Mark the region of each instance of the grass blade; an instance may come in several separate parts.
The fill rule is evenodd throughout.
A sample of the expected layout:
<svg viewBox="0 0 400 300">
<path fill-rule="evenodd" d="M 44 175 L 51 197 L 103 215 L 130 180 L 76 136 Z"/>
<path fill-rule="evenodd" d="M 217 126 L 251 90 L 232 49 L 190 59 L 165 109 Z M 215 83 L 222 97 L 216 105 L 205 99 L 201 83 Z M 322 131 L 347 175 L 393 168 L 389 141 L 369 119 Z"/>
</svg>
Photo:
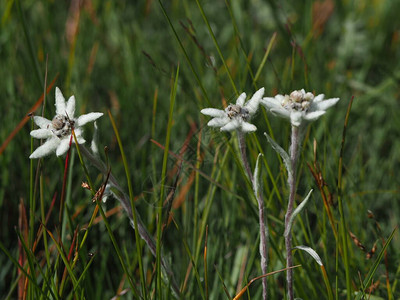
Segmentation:
<svg viewBox="0 0 400 300">
<path fill-rule="evenodd" d="M 128 281 L 135 296 L 139 297 L 138 293 L 132 279 L 127 267 L 122 257 L 122 253 L 120 249 L 113 233 L 105 215 L 104 211 L 101 206 L 100 200 L 96 197 L 96 203 L 99 210 L 103 219 L 105 225 L 109 236 L 112 242 L 120 262 L 124 272 L 128 278 Z M 92 181 L 89 175 L 81 153 L 79 143 L 77 142 L 75 134 L 73 133 L 78 154 L 80 161 L 85 173 L 93 196 L 95 195 L 94 185 L 93 187 Z M 84 237 L 83 241 L 81 242 L 81 246 L 82 246 L 87 236 L 88 230 L 87 230 Z M 92 224 L 95 215 L 93 214 L 89 224 Z"/>
<path fill-rule="evenodd" d="M 162 168 L 161 177 L 161 184 L 160 195 L 158 203 L 158 210 L 157 214 L 158 218 L 157 231 L 156 256 L 157 284 L 157 292 L 159 299 L 162 299 L 161 276 L 161 239 L 162 231 L 161 233 L 162 221 L 162 210 L 164 198 L 165 190 L 165 181 L 167 166 L 168 157 L 169 151 L 169 147 L 173 117 L 174 106 L 176 97 L 177 87 L 179 75 L 179 65 L 178 65 L 174 82 L 171 90 L 170 99 L 170 107 L 169 111 L 168 122 L 166 130 L 166 137 Z"/>
<path fill-rule="evenodd" d="M 161 0 L 158 1 L 163 13 L 166 18 L 169 25 L 178 43 L 193 74 L 206 99 L 207 102 L 210 106 L 210 100 L 201 80 L 200 80 L 199 76 L 195 70 L 193 65 L 181 41 L 164 7 Z"/>
<path fill-rule="evenodd" d="M 263 58 L 261 63 L 257 70 L 254 80 L 255 84 L 257 82 L 263 68 L 266 62 L 270 52 L 273 44 L 274 44 L 277 34 L 275 31 L 271 38 L 266 51 Z"/>
<path fill-rule="evenodd" d="M 362 284 L 362 286 L 361 291 L 358 292 L 356 297 L 355 300 L 359 300 L 364 299 L 363 296 L 365 296 L 365 289 L 368 288 L 379 265 L 385 254 L 385 252 L 387 248 L 392 240 L 398 228 L 399 227 L 395 227 L 381 250 L 374 263 L 371 267 L 367 275 Z"/>
<path fill-rule="evenodd" d="M 25 17 L 23 13 L 20 0 L 16 0 L 16 5 L 18 13 L 23 29 L 24 34 L 26 39 L 27 46 L 30 58 L 31 61 L 33 66 L 35 77 L 40 87 L 44 87 L 43 79 L 41 75 L 40 66 L 39 68 L 39 63 L 34 53 L 35 53 L 32 40 L 29 33 L 28 28 Z"/>
<path fill-rule="evenodd" d="M 342 191 L 342 175 L 343 161 L 344 147 L 347 127 L 350 113 L 354 97 L 352 97 L 349 103 L 345 118 L 345 121 L 343 129 L 341 145 L 339 161 L 338 168 L 338 180 L 337 185 L 338 197 L 338 201 L 340 217 L 340 226 L 341 246 L 343 254 L 343 260 L 345 272 L 346 280 L 347 300 L 351 300 L 352 288 L 350 274 L 350 269 L 348 256 L 347 231 L 347 227 L 343 208 Z"/>
<path fill-rule="evenodd" d="M 129 194 L 130 203 L 132 212 L 133 220 L 135 228 L 138 228 L 138 224 L 135 206 L 134 199 L 133 191 L 131 181 L 131 177 L 128 164 L 124 150 L 122 144 L 119 133 L 114 120 L 109 110 L 108 113 L 115 135 L 117 139 L 121 154 L 126 175 Z M 143 265 L 141 244 L 139 235 L 138 230 L 134 230 L 135 234 L 136 248 L 138 259 L 142 292 L 145 299 L 147 299 L 147 293 L 145 283 L 145 278 Z"/>
<path fill-rule="evenodd" d="M 205 14 L 202 6 L 199 1 L 200 0 L 196 0 L 197 5 L 210 34 L 221 60 L 226 71 L 230 82 L 234 91 L 235 91 L 236 96 L 239 96 L 239 93 L 237 89 L 233 79 L 230 71 L 227 65 L 221 50 L 215 36 L 207 18 Z"/>
</svg>

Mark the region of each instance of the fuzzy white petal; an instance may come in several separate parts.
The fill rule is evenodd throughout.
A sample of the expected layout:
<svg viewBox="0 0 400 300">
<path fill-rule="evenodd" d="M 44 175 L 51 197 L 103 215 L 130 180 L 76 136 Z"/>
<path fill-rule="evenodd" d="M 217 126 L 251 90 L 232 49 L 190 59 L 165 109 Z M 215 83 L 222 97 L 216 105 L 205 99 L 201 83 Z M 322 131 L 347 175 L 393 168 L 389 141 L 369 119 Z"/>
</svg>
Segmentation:
<svg viewBox="0 0 400 300">
<path fill-rule="evenodd" d="M 309 121 L 313 121 L 317 119 L 321 116 L 327 112 L 325 111 L 314 111 L 316 112 L 311 112 L 307 113 L 304 117 L 305 120 Z"/>
<path fill-rule="evenodd" d="M 265 90 L 265 88 L 261 88 L 255 92 L 250 101 L 254 99 L 259 100 L 257 101 L 261 100 L 264 94 Z"/>
<path fill-rule="evenodd" d="M 317 111 L 322 110 L 326 111 L 329 108 L 335 105 L 340 99 L 341 98 L 334 98 L 330 99 L 327 99 L 323 101 L 317 102 L 319 103 L 313 103 L 312 108 L 316 108 L 315 110 Z"/>
<path fill-rule="evenodd" d="M 242 93 L 238 98 L 236 102 L 236 105 L 243 106 L 246 98 L 246 93 Z"/>
<path fill-rule="evenodd" d="M 321 102 L 324 98 L 325 96 L 324 94 L 320 94 L 316 96 L 313 100 L 314 104 L 315 103 Z"/>
<path fill-rule="evenodd" d="M 302 119 L 303 115 L 303 113 L 301 112 L 293 111 L 290 115 L 291 124 L 294 126 L 299 127 L 301 124 Z"/>
<path fill-rule="evenodd" d="M 253 115 L 258 109 L 259 104 L 262 97 L 264 93 L 265 88 L 262 88 L 258 90 L 246 104 L 245 106 L 248 110 L 250 115 Z"/>
<path fill-rule="evenodd" d="M 75 97 L 73 96 L 71 96 L 68 101 L 66 105 L 66 113 L 69 118 L 72 119 L 74 118 L 75 108 Z"/>
<path fill-rule="evenodd" d="M 57 86 L 56 89 L 56 100 L 55 104 L 56 108 L 56 114 L 65 115 L 66 111 L 66 108 L 65 99 L 61 91 Z"/>
<path fill-rule="evenodd" d="M 84 138 L 82 137 L 83 131 L 83 129 L 82 128 L 78 128 L 74 130 L 76 138 L 78 142 L 78 144 L 82 144 L 86 142 Z M 74 140 L 73 138 L 73 142 L 75 142 Z"/>
<path fill-rule="evenodd" d="M 43 145 L 42 145 L 35 150 L 29 157 L 31 159 L 35 159 L 43 157 L 48 155 L 53 152 L 57 148 L 60 143 L 60 140 L 56 137 L 48 139 Z"/>
<path fill-rule="evenodd" d="M 95 156 L 99 157 L 98 142 L 98 138 L 99 134 L 98 133 L 98 128 L 96 120 L 93 124 L 94 126 L 94 131 L 92 140 L 90 148 L 91 148 L 92 152 Z M 106 188 L 107 190 L 107 186 L 108 186 L 107 184 Z"/>
<path fill-rule="evenodd" d="M 95 112 L 94 113 L 90 113 L 82 115 L 78 117 L 75 123 L 75 126 L 79 127 L 85 125 L 86 123 L 94 121 L 104 115 L 102 114 L 104 113 Z"/>
<path fill-rule="evenodd" d="M 233 119 L 219 130 L 224 131 L 232 131 L 237 129 L 241 127 L 240 121 L 237 120 L 237 119 Z"/>
<path fill-rule="evenodd" d="M 205 108 L 200 111 L 202 114 L 207 115 L 213 117 L 221 117 L 219 118 L 226 116 L 226 114 L 224 110 L 217 109 L 213 108 Z"/>
<path fill-rule="evenodd" d="M 264 98 L 260 100 L 260 103 L 268 109 L 275 108 L 282 108 L 281 102 L 278 99 L 269 97 L 264 97 Z"/>
<path fill-rule="evenodd" d="M 56 155 L 59 156 L 60 156 L 66 153 L 68 150 L 70 146 L 70 138 L 69 138 L 65 137 L 67 138 L 62 139 L 58 147 L 57 146 Z"/>
<path fill-rule="evenodd" d="M 282 103 L 283 99 L 284 101 L 286 97 L 285 95 L 277 94 L 274 99 L 275 99 L 280 103 Z"/>
<path fill-rule="evenodd" d="M 33 119 L 36 125 L 43 129 L 47 129 L 48 125 L 52 124 L 51 123 L 51 121 L 47 119 L 40 116 L 34 116 Z"/>
<path fill-rule="evenodd" d="M 279 116 L 280 117 L 286 118 L 290 118 L 290 112 L 287 110 L 281 107 L 279 108 L 271 108 L 270 111 L 272 113 L 275 115 Z"/>
<path fill-rule="evenodd" d="M 224 118 L 213 118 L 213 119 L 209 121 L 207 125 L 211 127 L 220 127 L 225 125 L 231 121 L 232 120 L 227 117 L 222 117 Z"/>
<path fill-rule="evenodd" d="M 82 136 L 78 136 L 80 137 L 77 137 L 78 144 L 82 144 L 86 143 L 86 141 Z"/>
<path fill-rule="evenodd" d="M 38 139 L 46 139 L 52 137 L 53 135 L 51 131 L 52 130 L 42 129 L 38 129 L 36 130 L 32 130 L 30 133 L 31 136 Z"/>
<path fill-rule="evenodd" d="M 244 132 L 253 132 L 257 130 L 257 127 L 256 126 L 252 124 L 247 122 L 243 122 L 241 125 L 241 130 Z"/>
</svg>

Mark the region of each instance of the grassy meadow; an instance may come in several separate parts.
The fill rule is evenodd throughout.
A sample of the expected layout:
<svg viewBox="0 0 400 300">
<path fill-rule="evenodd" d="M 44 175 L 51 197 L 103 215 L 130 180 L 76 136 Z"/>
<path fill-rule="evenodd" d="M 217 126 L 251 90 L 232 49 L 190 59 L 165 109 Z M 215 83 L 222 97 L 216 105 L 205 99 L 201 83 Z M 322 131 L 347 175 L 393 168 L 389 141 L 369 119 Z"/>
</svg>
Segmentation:
<svg viewBox="0 0 400 300">
<path fill-rule="evenodd" d="M 223 109 L 245 91 L 248 100 L 261 86 L 265 88 L 264 97 L 271 97 L 301 89 L 330 98 L 340 97 L 340 101 L 323 116 L 306 127 L 297 168 L 295 207 L 314 189 L 306 206 L 297 216 L 292 228 L 293 246 L 305 245 L 314 249 L 322 260 L 322 267 L 304 251 L 294 250 L 294 296 L 303 299 L 400 299 L 400 237 L 397 229 L 400 219 L 400 12 L 400 1 L 334 0 L 315 1 L 239 0 L 182 0 L 100 1 L 2 0 L 0 4 L 0 280 L 0 299 L 234 299 L 262 299 L 262 283 L 260 266 L 258 210 L 251 183 L 241 162 L 236 133 L 207 127 L 208 118 L 199 111 L 208 107 Z M 268 234 L 268 299 L 287 299 L 284 224 L 289 192 L 284 162 L 264 136 L 264 131 L 286 151 L 290 146 L 291 122 L 274 116 L 261 107 L 251 121 L 258 131 L 246 135 L 247 157 L 253 172 L 259 152 L 260 187 L 263 196 Z M 30 131 L 38 128 L 29 117 L 30 113 L 52 119 L 55 114 L 55 87 L 59 87 L 66 99 L 75 94 L 77 116 L 92 112 L 105 113 L 97 122 L 99 158 L 104 164 L 103 170 L 84 156 L 86 149 L 73 145 L 67 155 L 29 159 L 29 155 L 40 145 L 40 140 L 31 138 Z M 114 180 L 120 189 L 104 203 L 99 196 L 103 184 Z M 96 131 L 91 123 L 86 125 L 83 135 L 88 149 Z M 44 86 L 51 87 L 43 99 Z M 144 230 L 134 231 L 135 224 Z"/>
</svg>

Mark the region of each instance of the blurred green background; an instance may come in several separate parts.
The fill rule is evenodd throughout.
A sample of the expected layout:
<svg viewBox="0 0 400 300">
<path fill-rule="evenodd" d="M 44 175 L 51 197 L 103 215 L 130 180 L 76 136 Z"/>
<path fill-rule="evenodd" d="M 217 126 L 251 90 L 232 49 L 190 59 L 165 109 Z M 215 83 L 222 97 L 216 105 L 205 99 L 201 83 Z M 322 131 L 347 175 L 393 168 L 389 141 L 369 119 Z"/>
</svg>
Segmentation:
<svg viewBox="0 0 400 300">
<path fill-rule="evenodd" d="M 121 179 L 121 185 L 126 186 L 124 171 L 115 137 L 106 112 L 110 110 L 116 121 L 130 166 L 135 195 L 140 195 L 137 206 L 150 231 L 155 231 L 155 204 L 159 188 L 163 150 L 151 143 L 150 137 L 164 145 L 165 140 L 172 80 L 179 64 L 180 71 L 173 123 L 170 150 L 179 154 L 184 144 L 189 146 L 182 155 L 191 164 L 198 162 L 197 143 L 201 141 L 201 170 L 232 192 L 218 188 L 208 218 L 210 296 L 220 299 L 224 297 L 222 284 L 213 267 L 215 263 L 231 294 L 243 283 L 238 279 L 244 265 L 248 280 L 258 275 L 256 206 L 249 198 L 250 190 L 234 154 L 235 142 L 230 136 L 205 127 L 207 119 L 198 112 L 203 107 L 221 107 L 236 100 L 235 88 L 249 96 L 264 85 L 267 97 L 301 88 L 331 97 L 340 97 L 341 101 L 308 130 L 303 148 L 298 194 L 300 201 L 311 187 L 315 189 L 312 202 L 294 231 L 299 244 L 311 243 L 327 264 L 328 275 L 334 288 L 335 247 L 319 193 L 306 164 L 313 162 L 313 139 L 318 140 L 318 157 L 327 184 L 335 203 L 339 153 L 345 115 L 350 98 L 354 96 L 345 145 L 343 187 L 345 211 L 349 228 L 369 249 L 382 236 L 387 237 L 399 222 L 400 112 L 400 1 L 378 0 L 339 1 L 207 0 L 199 2 L 186 0 L 162 1 L 169 23 L 158 1 L 105 1 L 95 0 L 73 1 L 22 1 L 2 0 L 0 4 L 1 23 L 0 28 L 0 143 L 4 141 L 42 94 L 47 57 L 48 84 L 58 75 L 56 83 L 66 98 L 75 94 L 79 114 L 100 110 L 106 114 L 98 123 L 100 132 L 99 148 L 107 147 L 112 170 Z M 283 267 L 279 254 L 283 255 L 283 220 L 287 192 L 284 169 L 263 136 L 264 131 L 273 133 L 275 140 L 287 149 L 291 125 L 281 119 L 271 118 L 262 108 L 254 122 L 260 130 L 249 138 L 249 156 L 253 167 L 258 153 L 257 142 L 261 145 L 269 171 L 263 170 L 263 181 L 272 243 L 270 272 Z M 28 205 L 30 174 L 29 163 L 31 126 L 29 121 L 17 134 L 0 155 L 0 241 L 14 256 L 18 256 L 16 228 L 19 219 L 18 204 L 21 199 Z M 170 258 L 179 285 L 183 284 L 190 260 L 182 245 L 185 240 L 193 253 L 198 243 L 198 232 L 212 183 L 203 177 L 193 185 L 193 170 L 184 162 L 178 188 L 179 203 L 173 206 L 174 217 L 180 225 L 180 231 L 172 224 L 165 237 L 164 252 Z M 113 253 L 113 248 L 101 222 L 91 230 L 85 251 L 99 253 L 84 284 L 89 297 L 111 298 L 115 294 L 123 273 Z M 90 195 L 79 186 L 85 175 L 75 158 L 68 211 L 78 214 L 73 224 L 87 224 L 92 212 Z M 43 173 L 46 186 L 45 198 L 49 206 L 54 194 L 61 192 L 64 163 L 53 155 L 45 159 Z M 310 267 L 296 273 L 305 283 L 298 281 L 297 294 L 305 299 L 326 291 L 317 270 Z M 129 259 L 134 260 L 134 236 L 124 213 L 112 215 L 110 222 Z M 0 295 L 7 295 L 16 279 L 16 268 L 2 252 L 0 256 Z M 359 287 L 358 270 L 364 276 L 372 263 L 350 240 L 352 281 Z M 390 283 L 394 286 L 399 278 L 400 242 L 397 234 L 388 251 Z M 270 278 L 272 299 L 282 298 L 285 289 L 283 275 Z M 388 298 L 383 267 L 376 279 L 382 282 L 374 293 L 384 299 Z M 46 98 L 45 115 L 50 119 L 54 110 L 54 88 Z M 188 299 L 198 299 L 196 280 L 189 276 Z M 172 171 L 177 160 L 170 155 L 167 185 L 173 185 L 176 174 Z M 272 39 L 272 48 L 257 80 L 253 80 Z M 201 13 L 202 9 L 223 55 L 223 61 Z M 146 268 L 151 272 L 153 257 L 144 248 Z M 372 211 L 383 232 L 378 231 L 373 219 L 367 218 L 367 209 Z M 252 293 L 256 300 L 262 287 L 259 282 Z M 93 131 L 88 125 L 84 134 L 89 142 Z M 222 153 L 230 151 L 227 162 L 222 164 Z M 111 200 L 105 206 L 110 209 L 119 204 Z M 338 290 L 342 292 L 345 286 L 341 277 Z M 223 62 L 227 65 L 235 86 L 231 82 Z M 216 179 L 215 174 L 220 163 L 221 176 Z M 54 229 L 58 220 L 56 214 L 51 222 Z M 278 192 L 272 188 L 272 182 L 278 182 Z M 242 265 L 245 255 L 251 263 Z M 399 298 L 400 293 L 395 288 L 392 293 Z M 204 272 L 199 261 L 199 275 Z"/>
</svg>

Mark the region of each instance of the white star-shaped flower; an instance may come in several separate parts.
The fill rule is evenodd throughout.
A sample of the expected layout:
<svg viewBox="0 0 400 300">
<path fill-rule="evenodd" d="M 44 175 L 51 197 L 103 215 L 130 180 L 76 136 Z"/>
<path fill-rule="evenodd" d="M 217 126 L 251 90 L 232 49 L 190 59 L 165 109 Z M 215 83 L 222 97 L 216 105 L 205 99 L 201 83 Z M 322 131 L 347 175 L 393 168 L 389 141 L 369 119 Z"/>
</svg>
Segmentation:
<svg viewBox="0 0 400 300">
<path fill-rule="evenodd" d="M 340 99 L 338 98 L 334 98 L 323 100 L 324 94 L 316 96 L 309 92 L 306 93 L 304 89 L 294 91 L 289 95 L 277 95 L 274 97 L 266 97 L 259 101 L 268 110 L 275 115 L 289 119 L 292 125 L 298 127 L 305 121 L 314 121 L 324 114 L 325 114 L 327 109 L 335 105 Z"/>
<path fill-rule="evenodd" d="M 40 139 L 46 139 L 45 143 L 39 147 L 30 155 L 29 159 L 41 158 L 55 152 L 58 157 L 64 154 L 68 151 L 70 144 L 72 128 L 73 128 L 78 142 L 80 145 L 86 141 L 82 136 L 83 130 L 81 127 L 87 123 L 94 121 L 103 115 L 103 113 L 95 112 L 82 115 L 77 118 L 74 118 L 75 108 L 75 97 L 71 96 L 66 103 L 64 98 L 59 88 L 56 87 L 56 116 L 51 120 L 38 116 L 33 116 L 34 122 L 41 128 L 36 130 L 31 131 L 30 135 L 35 138 Z"/>
<path fill-rule="evenodd" d="M 245 103 L 246 98 L 246 94 L 242 93 L 238 98 L 235 104 L 231 104 L 223 110 L 212 108 L 206 108 L 201 110 L 202 114 L 214 117 L 208 122 L 208 126 L 213 127 L 220 127 L 220 131 L 229 131 L 238 130 L 244 132 L 252 132 L 257 130 L 256 126 L 248 122 L 258 109 L 259 104 L 262 97 L 264 93 L 264 88 L 261 88 L 254 94 L 252 98 Z"/>
</svg>

